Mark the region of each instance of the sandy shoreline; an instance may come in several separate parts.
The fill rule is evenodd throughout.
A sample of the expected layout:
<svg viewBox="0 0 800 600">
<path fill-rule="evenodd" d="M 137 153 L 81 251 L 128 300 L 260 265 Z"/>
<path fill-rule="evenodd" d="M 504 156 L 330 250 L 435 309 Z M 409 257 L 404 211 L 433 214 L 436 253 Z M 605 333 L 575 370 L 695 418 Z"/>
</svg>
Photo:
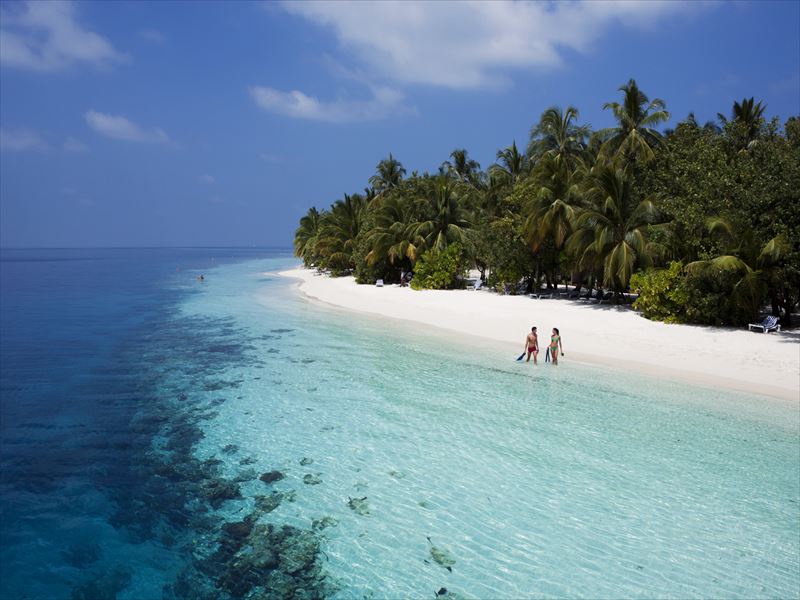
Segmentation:
<svg viewBox="0 0 800 600">
<path fill-rule="evenodd" d="M 308 297 L 346 309 L 417 322 L 447 330 L 460 332 L 509 343 L 509 353 L 522 352 L 525 335 L 532 325 L 539 327 L 540 339 L 549 340 L 550 328 L 560 327 L 567 359 L 628 369 L 654 376 L 684 381 L 718 389 L 728 389 L 765 395 L 800 403 L 800 337 L 796 334 L 759 334 L 743 330 L 667 324 L 647 320 L 629 309 L 603 305 L 599 306 L 567 300 L 534 300 L 527 297 L 504 296 L 482 291 L 417 291 L 396 286 L 377 287 L 355 284 L 353 277 L 338 278 L 316 275 L 312 270 L 294 269 L 279 274 L 300 280 L 300 291 Z"/>
</svg>

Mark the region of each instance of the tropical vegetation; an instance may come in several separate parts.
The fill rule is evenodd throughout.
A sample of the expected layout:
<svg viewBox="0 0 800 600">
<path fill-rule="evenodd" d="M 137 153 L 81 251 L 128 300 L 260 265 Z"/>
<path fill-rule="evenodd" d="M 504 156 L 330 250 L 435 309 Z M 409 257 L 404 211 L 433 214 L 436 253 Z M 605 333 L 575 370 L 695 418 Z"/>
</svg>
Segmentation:
<svg viewBox="0 0 800 600">
<path fill-rule="evenodd" d="M 295 253 L 307 265 L 338 275 L 354 275 L 359 283 L 398 282 L 403 274 L 414 272 L 413 288 L 463 288 L 468 271 L 475 268 L 488 287 L 512 294 L 572 284 L 585 297 L 610 292 L 618 303 L 638 294 L 634 306 L 650 319 L 711 324 L 740 324 L 756 319 L 764 309 L 781 317 L 785 328 L 800 299 L 800 118 L 765 120 L 765 104 L 750 97 L 734 103 L 728 115 L 700 125 L 692 113 L 674 127 L 661 129 L 672 118 L 663 99 L 650 99 L 633 79 L 619 88 L 620 96 L 604 105 L 615 125 L 594 132 L 574 106 L 547 108 L 531 128 L 527 145 L 512 144 L 496 151 L 496 161 L 483 170 L 464 148 L 456 148 L 434 173 L 411 173 L 391 154 L 379 161 L 364 191 L 341 197 L 326 209 L 311 208 L 301 219 L 295 235 Z"/>
</svg>

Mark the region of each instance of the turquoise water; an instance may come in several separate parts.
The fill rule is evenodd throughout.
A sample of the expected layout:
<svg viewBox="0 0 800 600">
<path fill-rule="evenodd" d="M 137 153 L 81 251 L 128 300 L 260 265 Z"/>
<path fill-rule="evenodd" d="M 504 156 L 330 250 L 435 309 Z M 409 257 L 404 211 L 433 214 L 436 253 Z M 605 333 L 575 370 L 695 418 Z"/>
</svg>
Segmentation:
<svg viewBox="0 0 800 600">
<path fill-rule="evenodd" d="M 303 299 L 294 282 L 269 273 L 295 264 L 280 253 L 234 252 L 227 263 L 198 252 L 98 255 L 90 262 L 48 262 L 43 273 L 16 259 L 4 265 L 2 316 L 2 548 L 0 597 L 157 599 L 302 598 L 433 598 L 592 597 L 700 597 L 787 598 L 800 596 L 800 415 L 797 406 L 758 397 L 697 388 L 576 364 L 567 357 L 559 367 L 515 363 L 517 347 L 467 339 L 409 324 L 353 314 Z M 56 299 L 41 296 L 60 276 L 65 287 Z M 201 285 L 193 277 L 202 269 L 208 280 Z"/>
<path fill-rule="evenodd" d="M 251 349 L 264 364 L 228 369 L 225 379 L 242 382 L 235 398 L 220 407 L 218 417 L 204 423 L 205 437 L 196 447 L 200 458 L 218 457 L 225 444 L 238 444 L 238 455 L 253 456 L 258 472 L 277 469 L 287 476 L 270 487 L 297 493 L 294 502 L 283 502 L 268 519 L 307 528 L 313 520 L 331 516 L 339 524 L 324 529 L 324 568 L 341 597 L 429 597 L 442 587 L 462 597 L 584 596 L 591 597 L 796 597 L 800 591 L 800 453 L 798 408 L 761 398 L 709 391 L 566 363 L 557 368 L 514 363 L 514 349 L 492 344 L 478 346 L 414 326 L 358 316 L 303 300 L 290 282 L 257 274 L 275 266 L 266 262 L 219 269 L 204 294 L 193 297 L 183 308 L 187 315 L 231 317 L 253 336 L 269 336 Z M 223 510 L 230 518 L 251 506 L 247 496 L 264 493 L 265 483 L 250 481 L 243 500 L 228 503 Z M 449 571 L 432 559 L 431 542 L 455 561 Z M 349 498 L 366 498 L 366 515 L 348 505 Z M 231 477 L 241 468 L 235 459 L 225 463 Z"/>
</svg>

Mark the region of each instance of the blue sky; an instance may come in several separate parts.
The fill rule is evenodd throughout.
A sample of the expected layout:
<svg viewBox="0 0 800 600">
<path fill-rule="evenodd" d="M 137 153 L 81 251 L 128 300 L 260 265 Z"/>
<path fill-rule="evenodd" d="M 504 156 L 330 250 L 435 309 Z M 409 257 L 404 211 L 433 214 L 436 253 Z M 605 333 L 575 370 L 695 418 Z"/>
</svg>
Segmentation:
<svg viewBox="0 0 800 600">
<path fill-rule="evenodd" d="M 678 2 L 496 3 L 212 3 L 1 3 L 0 14 L 0 246 L 289 245 L 298 217 L 311 205 L 325 207 L 345 193 L 364 189 L 376 163 L 391 151 L 409 170 L 434 171 L 454 147 L 465 147 L 485 168 L 514 139 L 524 147 L 530 127 L 547 106 L 574 104 L 583 120 L 598 129 L 612 123 L 602 103 L 620 98 L 617 88 L 633 76 L 648 95 L 665 99 L 674 124 L 693 110 L 701 121 L 729 111 L 733 101 L 752 96 L 767 102 L 767 114 L 785 119 L 800 112 L 800 2 L 682 3 Z"/>
</svg>

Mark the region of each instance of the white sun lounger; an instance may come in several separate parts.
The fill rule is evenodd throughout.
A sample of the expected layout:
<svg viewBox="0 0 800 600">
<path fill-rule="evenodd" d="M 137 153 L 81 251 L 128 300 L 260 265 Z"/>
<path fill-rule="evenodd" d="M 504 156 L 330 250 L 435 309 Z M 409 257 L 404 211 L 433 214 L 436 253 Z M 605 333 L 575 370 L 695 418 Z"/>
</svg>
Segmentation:
<svg viewBox="0 0 800 600">
<path fill-rule="evenodd" d="M 780 332 L 780 326 L 778 323 L 778 317 L 771 315 L 765 318 L 760 324 L 749 324 L 748 329 L 750 331 L 755 329 L 756 330 L 760 329 L 763 333 L 767 333 L 771 331 L 775 331 Z"/>
</svg>

